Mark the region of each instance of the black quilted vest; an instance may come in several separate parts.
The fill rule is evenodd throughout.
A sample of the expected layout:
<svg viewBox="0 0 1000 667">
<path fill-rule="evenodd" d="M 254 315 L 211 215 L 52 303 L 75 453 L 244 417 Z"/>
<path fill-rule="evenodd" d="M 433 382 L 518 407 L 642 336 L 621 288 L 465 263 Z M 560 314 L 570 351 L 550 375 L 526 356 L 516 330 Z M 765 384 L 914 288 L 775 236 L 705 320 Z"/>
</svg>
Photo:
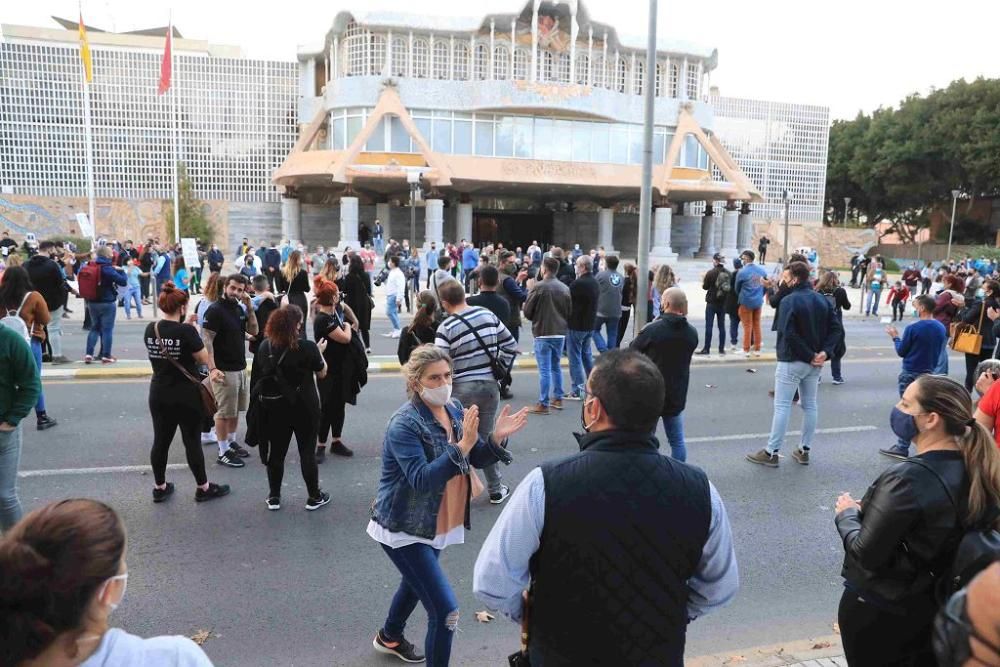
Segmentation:
<svg viewBox="0 0 1000 667">
<path fill-rule="evenodd" d="M 531 560 L 534 600 L 530 614 L 530 656 L 533 665 L 580 667 L 584 665 L 682 667 L 687 622 L 687 580 L 696 572 L 712 519 L 709 483 L 703 471 L 659 454 L 656 437 L 621 431 L 608 431 L 580 437 L 581 453 L 542 466 L 545 488 L 545 516 L 539 549 Z"/>
</svg>

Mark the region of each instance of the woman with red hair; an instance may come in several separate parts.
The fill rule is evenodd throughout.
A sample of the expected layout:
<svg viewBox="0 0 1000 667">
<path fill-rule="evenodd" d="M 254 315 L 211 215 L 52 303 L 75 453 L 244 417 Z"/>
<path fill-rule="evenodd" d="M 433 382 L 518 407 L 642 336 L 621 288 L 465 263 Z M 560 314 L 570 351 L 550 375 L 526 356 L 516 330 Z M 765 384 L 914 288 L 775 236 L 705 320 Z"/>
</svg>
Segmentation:
<svg viewBox="0 0 1000 667">
<path fill-rule="evenodd" d="M 319 423 L 318 442 L 315 457 L 317 464 L 325 460 L 327 436 L 332 434 L 329 453 L 347 457 L 353 456 L 353 451 L 340 440 L 345 420 L 346 403 L 356 404 L 356 395 L 343 371 L 344 362 L 352 336 L 351 330 L 346 320 L 338 285 L 318 276 L 314 288 L 316 299 L 317 313 L 314 319 L 314 340 L 328 342 L 323 355 L 328 367 L 327 377 L 318 384 L 321 405 L 321 415 Z"/>
<path fill-rule="evenodd" d="M 189 294 L 168 281 L 163 284 L 158 300 L 161 319 L 146 326 L 144 338 L 153 372 L 148 399 L 154 434 L 150 458 L 154 476 L 153 502 L 159 503 L 168 499 L 174 490 L 174 485 L 165 480 L 169 447 L 179 427 L 188 463 L 197 483 L 195 501 L 202 502 L 228 495 L 229 485 L 220 485 L 208 482 L 201 442 L 201 426 L 204 415 L 198 382 L 202 379 L 198 368 L 207 366 L 213 382 L 223 381 L 223 373 L 214 367 L 214 359 L 207 352 L 200 336 L 193 325 L 185 323 Z"/>
<path fill-rule="evenodd" d="M 944 276 L 943 283 L 945 289 L 940 292 L 936 298 L 933 314 L 934 318 L 941 322 L 949 332 L 952 321 L 957 317 L 958 313 L 965 305 L 964 291 L 965 287 L 963 279 L 959 276 L 954 274 Z M 947 375 L 949 371 L 948 360 L 948 353 L 949 345 L 947 340 L 941 351 L 937 367 L 934 370 L 934 374 L 940 374 Z"/>
</svg>

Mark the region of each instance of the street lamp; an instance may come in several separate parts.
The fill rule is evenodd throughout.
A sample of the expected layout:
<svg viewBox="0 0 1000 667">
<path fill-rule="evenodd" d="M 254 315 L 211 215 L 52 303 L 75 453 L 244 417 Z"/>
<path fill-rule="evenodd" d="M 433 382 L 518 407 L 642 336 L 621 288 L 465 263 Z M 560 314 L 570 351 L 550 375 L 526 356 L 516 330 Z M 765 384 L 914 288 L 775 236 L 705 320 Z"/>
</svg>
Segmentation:
<svg viewBox="0 0 1000 667">
<path fill-rule="evenodd" d="M 410 189 L 410 240 L 411 248 L 416 248 L 416 236 L 415 207 L 416 195 L 419 185 L 421 174 L 419 171 L 407 171 L 407 179 Z"/>
<path fill-rule="evenodd" d="M 957 204 L 957 200 L 961 193 L 960 190 L 955 189 L 951 191 L 953 199 L 953 203 L 949 236 L 947 254 L 947 260 L 951 261 L 952 244 L 955 221 L 956 210 Z"/>
<path fill-rule="evenodd" d="M 784 202 L 784 250 L 782 260 L 782 265 L 786 266 L 789 253 L 789 212 L 791 196 L 790 192 L 787 188 L 782 190 L 782 198 Z"/>
<path fill-rule="evenodd" d="M 849 206 L 851 201 L 851 197 L 845 197 L 844 200 L 845 204 L 844 221 L 844 227 L 847 228 L 848 214 Z"/>
</svg>

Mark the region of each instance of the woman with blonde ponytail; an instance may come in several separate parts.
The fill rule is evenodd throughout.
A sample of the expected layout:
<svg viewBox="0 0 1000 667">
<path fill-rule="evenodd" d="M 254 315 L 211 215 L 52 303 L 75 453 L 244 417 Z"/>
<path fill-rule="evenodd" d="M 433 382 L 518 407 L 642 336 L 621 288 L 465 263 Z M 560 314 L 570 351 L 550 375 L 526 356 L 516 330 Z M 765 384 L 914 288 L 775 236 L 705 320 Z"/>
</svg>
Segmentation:
<svg viewBox="0 0 1000 667">
<path fill-rule="evenodd" d="M 859 503 L 845 492 L 836 502 L 836 524 L 845 548 L 844 569 L 845 589 L 839 608 L 839 622 L 847 661 L 850 666 L 936 665 L 931 645 L 933 621 L 938 605 L 933 592 L 941 574 L 948 571 L 966 526 L 982 525 L 1000 503 L 1000 455 L 988 430 L 974 419 L 972 398 L 962 385 L 944 376 L 924 375 L 911 384 L 891 412 L 890 422 L 894 434 L 916 446 L 916 455 L 890 467 L 877 478 Z"/>
</svg>

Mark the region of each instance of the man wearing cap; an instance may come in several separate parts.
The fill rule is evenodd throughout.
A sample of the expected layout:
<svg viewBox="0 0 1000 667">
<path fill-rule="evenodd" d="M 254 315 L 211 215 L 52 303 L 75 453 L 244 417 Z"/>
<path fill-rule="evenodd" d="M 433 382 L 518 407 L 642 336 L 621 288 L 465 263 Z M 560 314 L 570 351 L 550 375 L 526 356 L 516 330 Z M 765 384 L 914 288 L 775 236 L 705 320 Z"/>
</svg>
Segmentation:
<svg viewBox="0 0 1000 667">
<path fill-rule="evenodd" d="M 713 257 L 713 266 L 705 275 L 703 281 L 703 288 L 706 292 L 705 323 L 705 340 L 703 348 L 695 354 L 702 356 L 710 356 L 713 332 L 713 324 L 717 324 L 719 335 L 719 355 L 725 355 L 725 310 L 726 297 L 731 285 L 731 274 L 725 269 L 724 262 L 725 258 L 717 252 Z"/>
</svg>

